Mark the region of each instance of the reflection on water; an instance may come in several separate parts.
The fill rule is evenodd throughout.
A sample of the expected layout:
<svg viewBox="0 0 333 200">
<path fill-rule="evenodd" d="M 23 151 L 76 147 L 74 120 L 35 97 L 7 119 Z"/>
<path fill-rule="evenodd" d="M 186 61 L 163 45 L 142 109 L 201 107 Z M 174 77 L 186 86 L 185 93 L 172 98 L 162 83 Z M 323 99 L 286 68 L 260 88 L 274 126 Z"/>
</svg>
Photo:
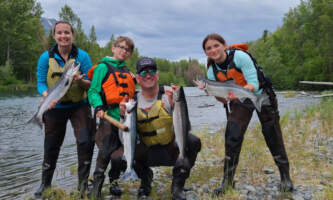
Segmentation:
<svg viewBox="0 0 333 200">
<path fill-rule="evenodd" d="M 40 184 L 41 170 L 41 165 L 43 157 L 43 139 L 44 141 L 43 131 L 34 125 L 26 123 L 33 115 L 36 111 L 41 98 L 37 93 L 26 92 L 28 93 L 6 94 L 0 94 L 0 193 L 0 199 L 24 199 L 24 197 L 31 196 Z M 195 88 L 185 88 L 189 110 L 190 118 L 193 130 L 199 130 L 206 129 L 211 133 L 225 126 L 225 112 L 221 103 L 217 102 L 214 97 L 205 96 L 205 93 Z M 77 184 L 77 175 L 70 172 L 70 168 L 77 164 L 76 148 L 74 136 L 71 126 L 68 124 L 66 137 L 62 146 L 55 173 L 52 184 L 61 188 L 72 189 L 76 188 Z M 282 114 L 289 110 L 297 107 L 297 109 L 303 108 L 307 105 L 312 104 L 318 100 L 314 99 L 309 96 L 298 96 L 286 99 L 281 96 L 283 95 L 278 95 L 279 105 L 279 109 Z M 251 122 L 252 125 L 258 121 L 257 117 L 255 114 Z M 95 151 L 93 160 L 95 161 L 97 152 L 95 147 Z"/>
</svg>

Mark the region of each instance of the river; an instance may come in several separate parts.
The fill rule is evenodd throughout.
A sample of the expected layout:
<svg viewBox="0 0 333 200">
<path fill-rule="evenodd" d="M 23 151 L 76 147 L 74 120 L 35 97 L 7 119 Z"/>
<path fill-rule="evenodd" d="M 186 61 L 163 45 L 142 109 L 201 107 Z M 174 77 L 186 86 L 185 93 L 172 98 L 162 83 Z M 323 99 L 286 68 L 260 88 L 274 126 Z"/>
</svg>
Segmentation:
<svg viewBox="0 0 333 200">
<path fill-rule="evenodd" d="M 41 98 L 36 92 L 27 92 L 26 93 L 6 94 L 0 94 L 0 194 L 0 200 L 22 199 L 32 196 L 34 192 L 40 184 L 41 172 L 41 167 L 43 156 L 43 144 L 44 136 L 42 130 L 38 127 L 32 124 L 26 124 L 36 111 Z M 205 93 L 196 88 L 185 88 L 189 110 L 190 120 L 194 131 L 206 130 L 210 134 L 225 126 L 225 112 L 221 103 L 217 102 L 214 97 L 206 96 Z M 52 185 L 70 190 L 76 188 L 77 182 L 77 175 L 70 172 L 73 167 L 77 162 L 75 139 L 70 124 L 67 124 L 67 132 L 60 154 Z M 279 108 L 281 115 L 289 111 L 304 109 L 308 105 L 312 105 L 320 100 L 308 96 L 299 94 L 292 98 L 284 98 L 282 94 L 278 94 Z M 251 126 L 259 121 L 255 113 L 249 125 Z M 95 147 L 94 162 L 95 162 L 97 151 Z M 92 174 L 94 168 L 92 168 L 91 173 Z"/>
</svg>

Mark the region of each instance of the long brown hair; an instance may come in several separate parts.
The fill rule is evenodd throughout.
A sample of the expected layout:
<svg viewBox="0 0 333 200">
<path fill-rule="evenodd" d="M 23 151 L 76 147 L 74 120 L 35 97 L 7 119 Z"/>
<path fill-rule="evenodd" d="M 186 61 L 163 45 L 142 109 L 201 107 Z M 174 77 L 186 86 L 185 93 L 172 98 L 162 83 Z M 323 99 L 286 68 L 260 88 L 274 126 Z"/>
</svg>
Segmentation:
<svg viewBox="0 0 333 200">
<path fill-rule="evenodd" d="M 206 44 L 208 40 L 216 40 L 218 41 L 225 46 L 226 46 L 226 42 L 222 36 L 216 33 L 210 33 L 212 34 L 208 34 L 204 39 L 202 43 L 202 47 L 205 52 L 205 44 Z M 209 68 L 209 67 L 213 62 L 213 60 L 208 57 L 207 60 L 207 68 Z"/>
</svg>

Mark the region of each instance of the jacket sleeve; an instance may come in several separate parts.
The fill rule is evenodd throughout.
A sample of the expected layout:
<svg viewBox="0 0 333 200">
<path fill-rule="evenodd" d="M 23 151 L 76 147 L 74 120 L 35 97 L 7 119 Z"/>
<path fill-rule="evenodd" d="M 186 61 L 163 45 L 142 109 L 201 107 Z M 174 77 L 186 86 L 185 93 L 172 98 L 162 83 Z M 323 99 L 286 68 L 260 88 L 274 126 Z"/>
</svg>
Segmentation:
<svg viewBox="0 0 333 200">
<path fill-rule="evenodd" d="M 80 49 L 79 52 L 79 54 L 80 56 L 78 61 L 80 62 L 80 71 L 83 75 L 84 73 L 84 78 L 85 80 L 89 80 L 88 75 L 87 76 L 88 70 L 92 67 L 92 63 L 90 58 L 87 52 L 84 51 Z"/>
<path fill-rule="evenodd" d="M 93 108 L 97 108 L 95 107 L 99 106 L 103 105 L 103 102 L 100 93 L 102 89 L 102 81 L 104 78 L 107 72 L 107 68 L 105 64 L 99 64 L 94 70 L 93 76 L 92 78 L 91 85 L 88 91 L 88 99 L 90 104 Z"/>
<path fill-rule="evenodd" d="M 47 51 L 40 56 L 40 57 L 37 64 L 37 89 L 40 94 L 41 94 L 45 91 L 48 90 L 47 81 L 47 76 L 49 65 L 49 56 Z"/>
<path fill-rule="evenodd" d="M 253 62 L 249 55 L 244 52 L 240 51 L 236 51 L 234 56 L 234 60 L 236 67 L 238 67 L 243 73 L 246 82 L 252 84 L 254 87 L 254 92 L 257 92 L 259 88 L 259 83 L 257 75 L 257 72 Z"/>
<path fill-rule="evenodd" d="M 207 77 L 209 80 L 216 81 L 213 70 L 213 68 L 214 67 L 210 66 L 207 71 Z"/>
</svg>

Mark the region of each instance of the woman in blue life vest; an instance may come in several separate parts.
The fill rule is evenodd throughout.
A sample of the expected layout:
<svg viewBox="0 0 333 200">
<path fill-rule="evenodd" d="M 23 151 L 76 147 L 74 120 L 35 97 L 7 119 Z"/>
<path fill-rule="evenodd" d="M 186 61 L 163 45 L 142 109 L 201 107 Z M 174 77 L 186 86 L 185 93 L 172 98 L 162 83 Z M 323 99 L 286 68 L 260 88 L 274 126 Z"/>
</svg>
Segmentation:
<svg viewBox="0 0 333 200">
<path fill-rule="evenodd" d="M 208 58 L 207 67 L 208 67 L 207 76 L 209 80 L 218 81 L 222 81 L 232 80 L 237 84 L 252 91 L 257 94 L 266 93 L 269 97 L 269 101 L 263 104 L 261 112 L 257 111 L 258 116 L 262 126 L 262 131 L 267 145 L 279 170 L 281 179 L 280 191 L 293 191 L 293 185 L 289 173 L 289 163 L 285 149 L 279 121 L 280 118 L 276 96 L 272 88 L 271 83 L 260 82 L 261 77 L 258 77 L 257 69 L 254 62 L 248 53 L 237 49 L 227 49 L 227 45 L 225 41 L 220 35 L 214 33 L 206 36 L 202 44 L 203 49 Z M 253 113 L 254 107 L 251 101 L 247 99 L 242 103 L 235 96 L 231 95 L 227 99 L 219 98 L 216 99 L 225 104 L 227 123 L 225 134 L 225 145 L 224 176 L 221 186 L 214 190 L 215 195 L 223 194 L 227 189 L 234 186 L 233 180 L 239 159 L 242 144 L 245 132 L 251 119 Z M 230 100 L 230 107 L 226 106 L 227 100 Z"/>
<path fill-rule="evenodd" d="M 89 56 L 84 50 L 78 48 L 73 44 L 74 36 L 74 29 L 67 21 L 57 21 L 52 31 L 56 44 L 50 49 L 42 54 L 38 60 L 37 71 L 37 87 L 38 91 L 43 97 L 47 96 L 49 88 L 57 82 L 64 71 L 66 63 L 75 62 L 80 64 L 79 74 L 75 75 L 72 85 L 64 97 L 57 102 L 53 101 L 50 106 L 43 116 L 43 121 L 45 125 L 44 156 L 42 167 L 42 173 L 41 184 L 39 188 L 34 194 L 39 197 L 47 187 L 51 186 L 53 176 L 62 143 L 64 139 L 66 131 L 66 125 L 69 119 L 73 128 L 77 146 L 78 162 L 78 189 L 82 194 L 86 191 L 88 178 L 90 171 L 91 161 L 93 154 L 94 143 L 91 132 L 91 110 L 87 98 L 86 92 L 90 85 L 87 75 L 88 70 L 93 66 Z"/>
</svg>

